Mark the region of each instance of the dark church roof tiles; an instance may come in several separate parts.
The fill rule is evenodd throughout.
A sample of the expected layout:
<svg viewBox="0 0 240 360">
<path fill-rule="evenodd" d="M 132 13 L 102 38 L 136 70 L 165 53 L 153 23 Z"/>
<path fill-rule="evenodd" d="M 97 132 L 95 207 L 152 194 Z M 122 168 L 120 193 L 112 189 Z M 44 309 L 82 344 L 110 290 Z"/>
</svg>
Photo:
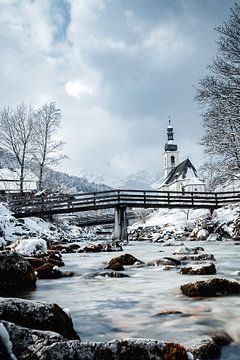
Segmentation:
<svg viewBox="0 0 240 360">
<path fill-rule="evenodd" d="M 177 180 L 181 177 L 184 179 L 186 178 L 188 168 L 191 168 L 195 176 L 197 177 L 197 172 L 195 168 L 189 159 L 187 157 L 187 159 L 183 161 L 170 171 L 170 172 L 164 182 L 164 184 L 170 184 Z"/>
</svg>

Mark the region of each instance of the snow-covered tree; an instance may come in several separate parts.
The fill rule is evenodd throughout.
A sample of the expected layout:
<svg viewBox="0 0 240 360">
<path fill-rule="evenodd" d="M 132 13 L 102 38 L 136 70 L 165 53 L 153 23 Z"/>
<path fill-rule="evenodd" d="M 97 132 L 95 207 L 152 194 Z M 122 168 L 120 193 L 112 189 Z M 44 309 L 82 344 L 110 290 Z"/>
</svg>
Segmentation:
<svg viewBox="0 0 240 360">
<path fill-rule="evenodd" d="M 218 163 L 220 162 L 229 173 L 240 170 L 240 4 L 235 4 L 231 9 L 230 19 L 221 26 L 215 28 L 218 34 L 217 44 L 218 48 L 216 57 L 208 68 L 209 72 L 199 82 L 197 90 L 196 99 L 203 107 L 203 125 L 205 132 L 201 142 L 204 145 L 206 153 L 210 155 L 213 160 L 216 158 Z"/>
<path fill-rule="evenodd" d="M 0 113 L 0 143 L 1 147 L 7 150 L 12 154 L 16 161 L 20 169 L 19 179 L 20 181 L 20 192 L 23 192 L 23 185 L 28 163 L 32 152 L 33 129 L 34 119 L 34 113 L 32 108 L 25 105 L 26 104 L 22 104 L 13 109 L 9 107 L 5 107 Z"/>
<path fill-rule="evenodd" d="M 55 138 L 57 130 L 59 129 L 61 118 L 61 113 L 60 109 L 56 108 L 56 104 L 53 102 L 48 103 L 50 104 L 45 104 L 39 109 L 35 112 L 34 131 L 33 144 L 34 142 L 34 150 L 32 154 L 37 176 L 38 176 L 38 186 L 40 191 L 42 189 L 44 173 L 47 166 L 52 167 L 65 157 L 61 153 L 63 146 L 63 142 L 58 140 Z"/>
</svg>

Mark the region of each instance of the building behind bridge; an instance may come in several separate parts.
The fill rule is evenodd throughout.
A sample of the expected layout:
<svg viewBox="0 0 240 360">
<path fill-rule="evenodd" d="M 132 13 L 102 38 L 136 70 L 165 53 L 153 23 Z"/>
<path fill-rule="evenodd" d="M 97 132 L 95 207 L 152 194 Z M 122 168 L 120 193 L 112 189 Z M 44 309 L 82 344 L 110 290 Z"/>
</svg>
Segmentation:
<svg viewBox="0 0 240 360">
<path fill-rule="evenodd" d="M 186 191 L 194 192 L 199 191 L 205 191 L 205 185 L 204 180 L 200 179 L 197 174 L 197 170 L 192 163 L 188 158 L 180 162 L 179 152 L 178 145 L 174 143 L 174 135 L 173 128 L 169 118 L 169 124 L 167 128 L 167 141 L 165 145 L 163 157 L 164 165 L 164 179 L 160 186 L 159 185 L 159 190 L 168 191 L 182 191 L 183 193 Z"/>
</svg>

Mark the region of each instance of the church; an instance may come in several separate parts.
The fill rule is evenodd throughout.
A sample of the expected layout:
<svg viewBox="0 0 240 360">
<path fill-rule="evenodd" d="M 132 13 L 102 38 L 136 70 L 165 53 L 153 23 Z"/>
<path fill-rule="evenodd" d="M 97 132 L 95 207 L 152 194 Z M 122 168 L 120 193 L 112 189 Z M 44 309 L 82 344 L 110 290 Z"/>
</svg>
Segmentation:
<svg viewBox="0 0 240 360">
<path fill-rule="evenodd" d="M 169 124 L 167 128 L 167 141 L 165 145 L 163 158 L 164 164 L 164 180 L 160 186 L 158 190 L 167 191 L 173 191 L 192 192 L 198 192 L 205 191 L 205 187 L 204 180 L 200 179 L 197 175 L 196 169 L 188 158 L 181 162 L 179 160 L 179 153 L 177 144 L 174 143 L 174 134 L 170 119 L 169 120 Z"/>
</svg>

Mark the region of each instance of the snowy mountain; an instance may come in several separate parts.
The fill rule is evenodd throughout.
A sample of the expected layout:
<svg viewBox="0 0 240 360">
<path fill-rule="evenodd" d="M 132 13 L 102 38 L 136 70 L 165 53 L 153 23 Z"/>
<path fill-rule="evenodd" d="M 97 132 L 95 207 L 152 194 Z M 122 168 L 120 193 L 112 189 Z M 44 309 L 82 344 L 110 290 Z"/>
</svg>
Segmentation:
<svg viewBox="0 0 240 360">
<path fill-rule="evenodd" d="M 102 183 L 98 183 L 93 181 L 90 181 L 83 177 L 74 176 L 58 171 L 53 170 L 49 168 L 46 171 L 45 182 L 44 186 L 59 190 L 69 191 L 70 190 L 74 192 L 88 192 L 101 191 L 110 189 L 110 187 Z M 18 169 L 18 164 L 13 156 L 9 152 L 4 149 L 0 148 L 0 168 L 10 168 L 14 170 Z M 29 168 L 34 174 L 34 168 L 29 163 Z"/>
<path fill-rule="evenodd" d="M 47 187 L 56 188 L 62 190 L 70 191 L 75 192 L 89 192 L 109 190 L 111 188 L 110 187 L 106 185 L 101 183 L 91 182 L 89 181 L 85 178 L 66 174 L 66 173 L 61 172 L 50 169 L 47 169 L 45 180 L 45 183 Z"/>
<path fill-rule="evenodd" d="M 149 172 L 145 170 L 142 170 L 130 175 L 123 179 L 118 183 L 117 183 L 115 187 L 117 188 L 128 189 L 153 190 L 152 184 L 159 182 L 162 177 L 162 175 L 160 171 Z"/>
</svg>

